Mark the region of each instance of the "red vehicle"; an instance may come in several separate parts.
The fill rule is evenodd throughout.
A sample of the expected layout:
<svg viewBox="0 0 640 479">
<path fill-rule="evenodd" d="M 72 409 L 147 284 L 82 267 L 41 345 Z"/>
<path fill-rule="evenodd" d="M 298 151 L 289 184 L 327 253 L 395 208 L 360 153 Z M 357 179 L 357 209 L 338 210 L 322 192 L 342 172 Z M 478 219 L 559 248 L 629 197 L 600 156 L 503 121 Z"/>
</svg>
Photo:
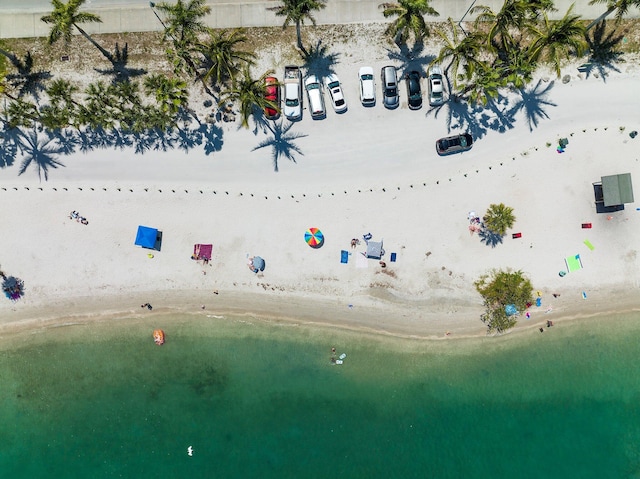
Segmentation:
<svg viewBox="0 0 640 479">
<path fill-rule="evenodd" d="M 265 99 L 275 104 L 278 108 L 266 107 L 264 113 L 266 118 L 272 120 L 277 119 L 280 114 L 280 92 L 279 83 L 276 77 L 268 76 L 265 80 Z"/>
</svg>

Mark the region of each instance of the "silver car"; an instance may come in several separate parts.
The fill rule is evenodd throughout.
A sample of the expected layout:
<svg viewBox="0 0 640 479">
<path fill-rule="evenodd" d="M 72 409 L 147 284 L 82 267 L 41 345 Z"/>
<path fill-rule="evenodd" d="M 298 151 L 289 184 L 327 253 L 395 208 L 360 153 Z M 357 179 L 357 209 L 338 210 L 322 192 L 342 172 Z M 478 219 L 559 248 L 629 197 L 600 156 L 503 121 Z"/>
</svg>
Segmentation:
<svg viewBox="0 0 640 479">
<path fill-rule="evenodd" d="M 444 104 L 444 92 L 443 77 L 442 72 L 440 66 L 436 64 L 437 65 L 432 65 L 429 69 L 428 80 L 429 98 L 429 102 L 431 106 L 436 106 Z"/>
<path fill-rule="evenodd" d="M 394 109 L 398 107 L 399 103 L 399 95 L 397 81 L 397 75 L 395 67 L 391 66 L 386 66 L 382 68 L 381 75 L 383 99 L 384 106 L 389 109 Z"/>
</svg>

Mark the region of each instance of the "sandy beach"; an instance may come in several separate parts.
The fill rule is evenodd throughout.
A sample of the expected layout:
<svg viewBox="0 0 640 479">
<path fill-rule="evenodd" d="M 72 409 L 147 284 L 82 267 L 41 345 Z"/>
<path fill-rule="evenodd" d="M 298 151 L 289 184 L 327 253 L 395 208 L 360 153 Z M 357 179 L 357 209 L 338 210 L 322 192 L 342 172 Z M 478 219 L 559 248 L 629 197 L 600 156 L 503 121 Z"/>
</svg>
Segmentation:
<svg viewBox="0 0 640 479">
<path fill-rule="evenodd" d="M 485 334 L 481 301 L 472 283 L 494 267 L 524 270 L 542 296 L 542 306 L 531 310 L 531 320 L 521 320 L 517 328 L 533 327 L 544 321 L 639 309 L 640 265 L 636 243 L 640 213 L 637 202 L 614 214 L 596 214 L 592 184 L 605 175 L 628 173 L 640 183 L 640 139 L 628 135 L 638 129 L 640 71 L 635 60 L 620 64 L 607 77 L 579 74 L 574 64 L 562 70 L 572 78 L 567 84 L 542 71 L 524 94 L 510 93 L 492 107 L 469 109 L 466 104 L 448 103 L 437 111 L 426 106 L 417 112 L 408 110 L 404 83 L 399 110 L 362 107 L 358 97 L 357 69 L 368 64 L 377 72 L 388 63 L 404 69 L 425 68 L 437 49 L 408 61 L 378 44 L 356 44 L 330 46 L 336 57 L 333 68 L 342 81 L 349 110 L 343 115 L 328 111 L 326 119 L 314 122 L 305 110 L 301 123 L 251 124 L 247 131 L 235 123 L 215 123 L 196 138 L 203 143 L 184 149 L 149 138 L 141 155 L 134 146 L 83 148 L 80 141 L 69 155 L 44 133 L 38 131 L 11 166 L 0 169 L 1 226 L 0 245 L 2 270 L 25 280 L 26 295 L 18 302 L 0 301 L 1 335 L 17 328 L 75 320 L 178 311 L 245 314 L 413 337 L 451 338 Z M 502 243 L 491 247 L 469 232 L 469 211 L 482 216 L 492 202 L 513 206 L 517 221 Z M 476 138 L 472 151 L 439 158 L 434 145 L 438 138 L 466 129 Z M 151 253 L 134 245 L 138 224 L 162 230 L 162 249 Z M 361 260 L 365 233 L 384 243 L 386 269 L 375 260 Z M 256 72 L 273 67 L 280 78 L 288 58 L 272 52 L 262 54 Z M 195 243 L 213 243 L 213 258 L 207 266 L 190 258 Z M 308 227 L 319 227 L 326 237 L 323 247 L 312 250 L 303 239 Z M 560 278 L 566 256 L 581 254 L 583 268 Z M 266 259 L 265 272 L 255 275 L 246 268 L 247 257 L 255 254 Z M 39 179 L 37 163 L 52 159 L 61 165 L 48 168 L 48 180 Z M 89 220 L 86 226 L 68 217 L 75 210 Z M 564 154 L 555 151 L 560 137 L 570 140 Z M 350 253 L 348 264 L 339 262 L 342 249 Z M 146 301 L 154 305 L 153 313 L 139 308 Z M 352 237 L 361 240 L 356 249 L 350 246 Z M 18 171 L 36 153 L 21 176 Z M 588 239 L 595 247 L 592 251 L 583 242 Z M 257 149 L 265 140 L 273 145 Z"/>
</svg>

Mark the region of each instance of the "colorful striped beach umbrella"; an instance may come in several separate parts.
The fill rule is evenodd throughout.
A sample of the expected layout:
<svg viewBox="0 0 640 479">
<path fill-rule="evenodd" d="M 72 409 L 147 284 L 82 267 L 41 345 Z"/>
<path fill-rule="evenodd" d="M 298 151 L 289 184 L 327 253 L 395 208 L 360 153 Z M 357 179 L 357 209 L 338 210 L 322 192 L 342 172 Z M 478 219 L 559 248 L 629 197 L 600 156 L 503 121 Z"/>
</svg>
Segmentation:
<svg viewBox="0 0 640 479">
<path fill-rule="evenodd" d="M 324 242 L 324 235 L 318 228 L 312 227 L 305 232 L 305 240 L 310 247 L 314 248 L 318 248 L 322 246 Z"/>
</svg>

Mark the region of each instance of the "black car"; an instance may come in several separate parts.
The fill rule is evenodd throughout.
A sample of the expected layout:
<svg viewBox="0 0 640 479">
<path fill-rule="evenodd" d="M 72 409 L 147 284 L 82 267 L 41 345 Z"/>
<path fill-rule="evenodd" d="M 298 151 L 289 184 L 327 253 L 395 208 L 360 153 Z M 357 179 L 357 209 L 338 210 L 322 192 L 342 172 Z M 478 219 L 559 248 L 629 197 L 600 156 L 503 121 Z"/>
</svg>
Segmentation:
<svg viewBox="0 0 640 479">
<path fill-rule="evenodd" d="M 437 140 L 436 149 L 439 155 L 444 155 L 470 150 L 473 144 L 473 139 L 469 132 Z"/>
<path fill-rule="evenodd" d="M 422 108 L 422 96 L 420 83 L 421 75 L 418 71 L 412 71 L 405 76 L 406 88 L 407 88 L 408 104 L 410 109 L 415 110 Z"/>
</svg>

